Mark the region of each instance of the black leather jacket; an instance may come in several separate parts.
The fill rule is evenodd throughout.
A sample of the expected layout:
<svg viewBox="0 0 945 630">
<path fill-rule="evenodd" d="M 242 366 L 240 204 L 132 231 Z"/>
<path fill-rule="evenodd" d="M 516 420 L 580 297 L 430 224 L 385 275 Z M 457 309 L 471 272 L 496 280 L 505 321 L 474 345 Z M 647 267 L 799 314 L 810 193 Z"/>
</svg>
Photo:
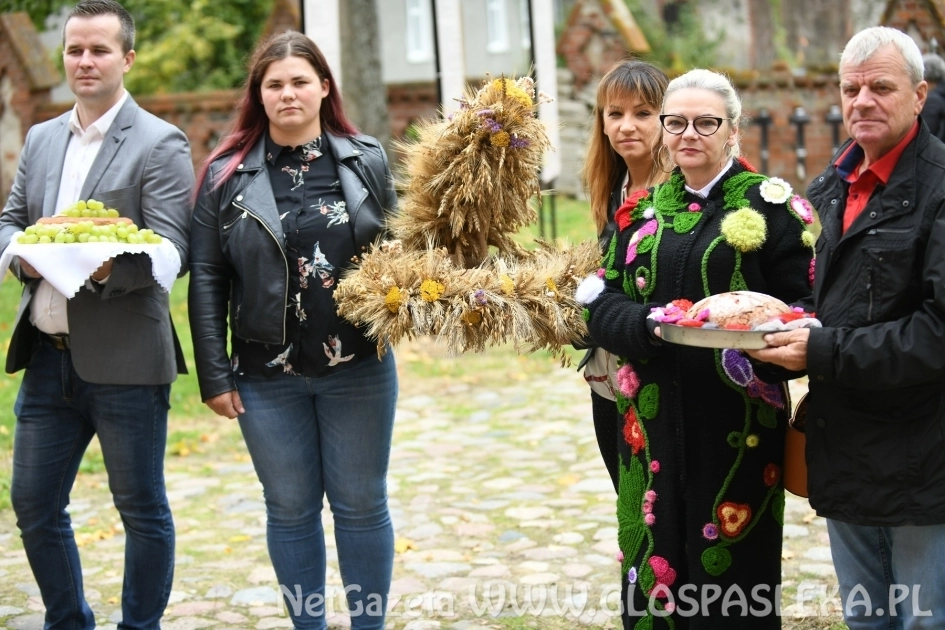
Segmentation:
<svg viewBox="0 0 945 630">
<path fill-rule="evenodd" d="M 887 526 L 945 524 L 945 186 L 945 147 L 922 123 L 918 136 L 905 148 L 886 185 L 879 185 L 865 208 L 845 234 L 841 234 L 847 187 L 831 164 L 808 188 L 808 198 L 820 214 L 823 230 L 816 244 L 816 265 L 813 307 L 825 328 L 811 330 L 808 347 L 809 405 L 806 424 L 810 503 L 823 516 L 862 525 Z"/>
<path fill-rule="evenodd" d="M 189 295 L 189 313 L 200 390 L 203 400 L 235 389 L 227 349 L 227 314 L 232 333 L 245 340 L 278 344 L 284 344 L 289 275 L 284 236 L 265 161 L 265 141 L 259 140 L 232 176 L 218 188 L 213 187 L 230 156 L 226 155 L 214 161 L 198 194 L 193 215 L 190 242 L 192 250 Z M 364 251 L 384 232 L 387 215 L 395 211 L 397 202 L 386 154 L 378 142 L 369 136 L 339 137 L 326 132 L 324 136 L 335 160 L 357 251 Z"/>
</svg>

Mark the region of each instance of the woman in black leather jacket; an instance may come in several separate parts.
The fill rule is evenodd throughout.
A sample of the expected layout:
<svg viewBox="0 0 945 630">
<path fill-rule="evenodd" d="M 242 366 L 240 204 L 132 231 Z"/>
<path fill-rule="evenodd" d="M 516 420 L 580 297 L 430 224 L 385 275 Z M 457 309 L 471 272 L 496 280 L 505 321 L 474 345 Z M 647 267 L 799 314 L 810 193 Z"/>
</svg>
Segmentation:
<svg viewBox="0 0 945 630">
<path fill-rule="evenodd" d="M 596 226 L 602 251 L 607 248 L 616 230 L 615 213 L 629 192 L 650 187 L 665 181 L 667 174 L 658 167 L 657 153 L 661 136 L 658 116 L 668 79 L 659 69 L 643 61 L 627 60 L 619 63 L 607 72 L 598 85 L 591 129 L 582 176 Z M 615 356 L 592 344 L 578 368 L 584 368 L 584 376 L 591 388 L 592 414 L 599 447 L 615 489 L 619 483 L 618 441 L 623 438 L 618 434 L 619 416 L 615 404 L 613 375 L 617 368 Z"/>
<path fill-rule="evenodd" d="M 191 231 L 192 258 L 189 307 L 201 396 L 216 414 L 237 419 L 265 494 L 269 551 L 290 616 L 296 628 L 325 628 L 326 551 L 320 513 L 325 495 L 332 507 L 339 564 L 354 629 L 383 628 L 395 549 L 385 486 L 398 384 L 392 353 L 378 361 L 375 344 L 357 328 L 336 315 L 333 294 L 341 272 L 382 233 L 386 215 L 395 209 L 396 201 L 386 154 L 375 139 L 358 134 L 342 110 L 340 96 L 324 57 L 312 41 L 297 32 L 286 32 L 261 43 L 252 57 L 248 81 L 231 132 L 209 156 L 200 175 Z M 228 318 L 231 347 L 227 348 Z"/>
</svg>

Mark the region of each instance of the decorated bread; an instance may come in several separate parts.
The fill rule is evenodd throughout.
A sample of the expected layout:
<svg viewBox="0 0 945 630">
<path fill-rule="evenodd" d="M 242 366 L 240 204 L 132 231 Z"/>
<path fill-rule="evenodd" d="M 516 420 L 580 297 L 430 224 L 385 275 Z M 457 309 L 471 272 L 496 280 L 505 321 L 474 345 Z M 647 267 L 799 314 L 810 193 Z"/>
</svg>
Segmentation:
<svg viewBox="0 0 945 630">
<path fill-rule="evenodd" d="M 734 291 L 710 296 L 692 305 L 686 312 L 687 319 L 709 322 L 723 329 L 750 330 L 779 316 L 792 313 L 791 308 L 781 300 L 761 293 L 749 291 Z"/>
<path fill-rule="evenodd" d="M 649 317 L 662 323 L 689 327 L 712 328 L 732 330 L 778 331 L 802 327 L 819 327 L 820 323 L 813 314 L 807 313 L 799 308 L 793 308 L 776 298 L 762 293 L 747 291 L 735 291 L 712 295 L 694 304 L 688 300 L 683 299 L 675 300 L 664 307 L 654 308 Z"/>
</svg>

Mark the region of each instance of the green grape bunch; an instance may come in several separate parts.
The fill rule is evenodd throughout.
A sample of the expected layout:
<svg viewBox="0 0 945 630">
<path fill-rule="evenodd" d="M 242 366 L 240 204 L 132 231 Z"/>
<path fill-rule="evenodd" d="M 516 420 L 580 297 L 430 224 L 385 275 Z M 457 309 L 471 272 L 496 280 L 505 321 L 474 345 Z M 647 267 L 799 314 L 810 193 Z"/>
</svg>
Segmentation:
<svg viewBox="0 0 945 630">
<path fill-rule="evenodd" d="M 119 212 L 113 208 L 106 208 L 102 202 L 90 199 L 86 201 L 81 200 L 66 207 L 59 216 L 79 220 L 55 222 L 40 222 L 25 228 L 24 233 L 17 238 L 19 244 L 43 244 L 56 243 L 61 244 L 105 242 L 135 244 L 159 244 L 164 239 L 150 229 L 140 229 L 134 223 L 127 220 L 120 222 L 98 223 L 94 219 L 111 219 L 119 217 Z"/>
</svg>

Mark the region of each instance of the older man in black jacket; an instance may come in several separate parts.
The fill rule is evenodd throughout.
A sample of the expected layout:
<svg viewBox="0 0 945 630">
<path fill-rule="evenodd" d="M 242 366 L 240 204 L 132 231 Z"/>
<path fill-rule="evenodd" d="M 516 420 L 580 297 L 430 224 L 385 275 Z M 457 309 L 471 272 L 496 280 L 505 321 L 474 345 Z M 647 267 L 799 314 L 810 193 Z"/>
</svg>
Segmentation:
<svg viewBox="0 0 945 630">
<path fill-rule="evenodd" d="M 771 348 L 750 353 L 757 359 L 810 374 L 807 423 L 807 457 L 811 505 L 826 519 L 847 622 L 851 629 L 945 628 L 945 147 L 918 117 L 927 95 L 921 52 L 908 36 L 891 28 L 873 27 L 854 35 L 840 58 L 840 83 L 844 123 L 852 138 L 808 188 L 808 197 L 820 214 L 823 232 L 817 242 L 812 304 L 824 328 L 773 334 L 765 338 Z"/>
</svg>

